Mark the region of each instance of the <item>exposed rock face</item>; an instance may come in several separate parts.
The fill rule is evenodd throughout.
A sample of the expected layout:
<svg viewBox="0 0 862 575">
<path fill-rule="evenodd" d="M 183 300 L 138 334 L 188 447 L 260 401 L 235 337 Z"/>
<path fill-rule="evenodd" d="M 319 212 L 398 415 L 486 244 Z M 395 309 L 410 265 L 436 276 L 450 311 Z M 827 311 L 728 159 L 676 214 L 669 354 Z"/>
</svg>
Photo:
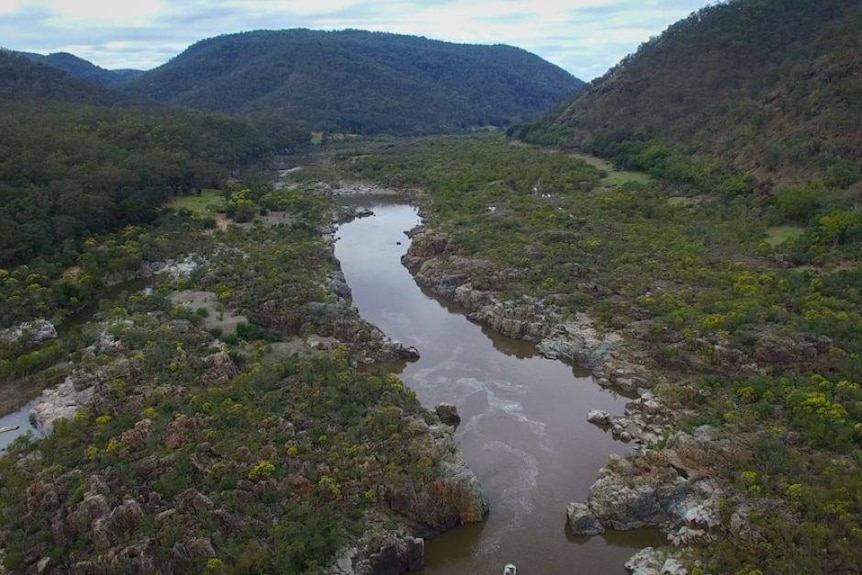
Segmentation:
<svg viewBox="0 0 862 575">
<path fill-rule="evenodd" d="M 485 520 L 489 512 L 489 503 L 475 475 L 465 464 L 451 426 L 443 424 L 429 426 L 419 417 L 410 423 L 416 433 L 431 433 L 435 449 L 443 456 L 438 472 L 425 483 L 412 482 L 387 490 L 382 499 L 391 510 L 398 514 L 405 527 L 395 531 L 388 531 L 384 537 L 364 538 L 340 552 L 328 572 L 334 575 L 395 574 L 422 569 L 424 562 L 424 541 L 421 537 L 437 535 L 457 525 Z"/>
<path fill-rule="evenodd" d="M 37 319 L 30 321 L 24 322 L 15 327 L 7 329 L 0 330 L 0 340 L 12 343 L 26 339 L 28 343 L 35 344 L 40 344 L 58 337 L 55 326 L 49 321 L 44 319 Z"/>
<path fill-rule="evenodd" d="M 615 333 L 599 334 L 591 320 L 584 314 L 579 313 L 574 321 L 558 324 L 553 329 L 550 334 L 537 345 L 537 351 L 546 357 L 554 359 L 563 358 L 573 361 L 588 368 L 597 367 L 609 359 L 622 342 L 622 338 Z"/>
<path fill-rule="evenodd" d="M 587 421 L 610 431 L 615 439 L 625 442 L 633 441 L 645 445 L 651 445 L 661 440 L 676 421 L 675 414 L 649 391 L 644 391 L 640 398 L 628 402 L 623 416 L 611 416 L 608 412 L 601 410 L 590 410 L 587 415 Z"/>
<path fill-rule="evenodd" d="M 352 293 L 350 288 L 342 271 L 339 269 L 330 274 L 326 279 L 324 285 L 327 291 L 342 299 L 348 299 L 352 297 Z"/>
<path fill-rule="evenodd" d="M 595 514 L 589 508 L 586 504 L 575 502 L 568 504 L 567 511 L 567 521 L 573 533 L 587 536 L 596 535 L 604 532 L 605 528 L 598 520 Z"/>
<path fill-rule="evenodd" d="M 418 571 L 424 567 L 424 540 L 410 535 L 402 531 L 390 532 L 383 538 L 367 539 L 360 541 L 358 545 L 342 550 L 338 555 L 335 562 L 327 572 L 332 575 L 396 575 L 409 571 Z"/>
<path fill-rule="evenodd" d="M 174 281 L 189 277 L 189 275 L 200 267 L 208 263 L 205 259 L 193 253 L 180 260 L 168 260 L 164 262 L 156 262 L 145 264 L 143 270 L 145 275 L 166 274 L 170 274 Z"/>
<path fill-rule="evenodd" d="M 447 425 L 435 425 L 428 428 L 434 441 L 434 448 L 440 455 L 441 460 L 439 473 L 424 484 L 403 485 L 386 493 L 385 498 L 390 507 L 404 517 L 415 533 L 422 535 L 431 535 L 438 534 L 456 525 L 485 520 L 489 511 L 489 503 L 475 475 L 464 463 L 460 448 L 454 438 L 452 427 Z"/>
<path fill-rule="evenodd" d="M 402 516 L 413 532 L 422 536 L 429 536 L 441 533 L 455 526 L 485 520 L 489 511 L 489 502 L 474 473 L 464 463 L 460 450 L 453 436 L 453 428 L 447 425 L 436 425 L 429 428 L 438 448 L 448 452 L 448 456 L 442 461 L 439 475 L 422 485 L 412 484 L 389 490 L 385 495 L 385 500 L 390 508 Z"/>
<path fill-rule="evenodd" d="M 680 506 L 687 494 L 688 486 L 685 480 L 671 468 L 662 468 L 657 466 L 647 475 L 634 475 L 630 474 L 632 463 L 627 460 L 618 460 L 616 466 L 601 468 L 598 478 L 591 487 L 588 502 L 589 509 L 600 523 L 607 528 L 619 530 L 629 530 L 648 525 L 662 526 L 674 521 L 673 511 Z"/>
<path fill-rule="evenodd" d="M 688 572 L 676 558 L 669 554 L 668 550 L 658 550 L 652 547 L 647 547 L 636 554 L 626 562 L 625 568 L 630 575 L 688 575 Z"/>
<path fill-rule="evenodd" d="M 81 407 L 89 403 L 93 396 L 93 387 L 77 390 L 71 377 L 67 377 L 63 383 L 54 388 L 44 390 L 39 401 L 32 409 L 30 414 L 35 422 L 35 427 L 46 432 L 51 430 L 54 422 L 59 419 L 71 418 Z"/>
<path fill-rule="evenodd" d="M 679 432 L 668 441 L 668 448 L 661 450 L 647 450 L 627 458 L 612 456 L 608 465 L 600 470 L 596 481 L 592 486 L 586 503 L 577 503 L 569 506 L 569 523 L 575 533 L 586 535 L 601 532 L 594 522 L 605 529 L 627 530 L 649 525 L 661 527 L 671 532 L 671 538 L 680 544 L 690 543 L 697 539 L 708 538 L 711 530 L 720 524 L 717 512 L 717 501 L 721 494 L 714 482 L 702 473 L 701 468 L 731 459 L 733 451 L 731 444 L 716 437 L 710 427 L 699 428 L 693 435 Z"/>
</svg>

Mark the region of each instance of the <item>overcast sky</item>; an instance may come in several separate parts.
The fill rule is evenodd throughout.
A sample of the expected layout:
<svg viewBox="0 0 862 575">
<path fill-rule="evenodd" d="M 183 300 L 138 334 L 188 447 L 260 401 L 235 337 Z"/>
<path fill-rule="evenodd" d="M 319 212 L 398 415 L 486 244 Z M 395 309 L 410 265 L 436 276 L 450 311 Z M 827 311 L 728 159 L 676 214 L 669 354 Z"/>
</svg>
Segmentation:
<svg viewBox="0 0 862 575">
<path fill-rule="evenodd" d="M 599 76 L 644 41 L 664 30 L 667 26 L 711 2 L 703 0 L 360 0 L 0 0 L 0 47 L 44 54 L 61 51 L 70 52 L 106 68 L 132 68 L 147 69 L 160 65 L 200 39 L 240 31 L 302 27 L 327 30 L 353 28 L 417 35 L 454 42 L 514 45 L 534 53 L 587 81 Z"/>
</svg>

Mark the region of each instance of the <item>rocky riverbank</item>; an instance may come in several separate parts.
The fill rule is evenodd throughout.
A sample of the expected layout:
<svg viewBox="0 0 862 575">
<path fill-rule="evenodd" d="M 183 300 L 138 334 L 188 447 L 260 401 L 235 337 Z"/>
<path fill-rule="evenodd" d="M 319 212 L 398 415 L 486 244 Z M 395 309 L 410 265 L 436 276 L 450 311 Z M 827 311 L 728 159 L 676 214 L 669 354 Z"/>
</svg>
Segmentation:
<svg viewBox="0 0 862 575">
<path fill-rule="evenodd" d="M 494 270 L 490 262 L 472 260 L 455 255 L 444 234 L 420 226 L 407 234 L 414 240 L 401 262 L 410 270 L 418 284 L 441 298 L 455 302 L 466 308 L 470 319 L 509 337 L 534 342 L 539 353 L 548 358 L 565 360 L 592 370 L 594 378 L 600 386 L 616 390 L 633 399 L 627 406 L 626 417 L 607 422 L 609 428 L 617 428 L 619 436 L 648 446 L 661 439 L 675 424 L 675 415 L 650 391 L 659 377 L 646 367 L 647 361 L 644 355 L 632 349 L 620 334 L 602 329 L 585 313 L 566 314 L 560 306 L 536 298 L 524 296 L 517 301 L 502 300 L 499 290 L 505 280 L 504 274 Z M 473 281 L 476 276 L 482 276 L 481 284 Z"/>
<path fill-rule="evenodd" d="M 662 377 L 650 367 L 650 359 L 622 335 L 603 329 L 585 313 L 569 313 L 555 303 L 525 296 L 515 301 L 503 299 L 500 295 L 506 272 L 494 269 L 492 263 L 458 256 L 445 234 L 420 226 L 407 234 L 414 240 L 402 262 L 410 270 L 418 284 L 441 298 L 458 303 L 467 309 L 470 318 L 507 336 L 534 342 L 539 353 L 550 358 L 566 360 L 591 369 L 598 384 L 622 392 L 631 398 L 622 417 L 595 410 L 585 415 L 589 420 L 612 433 L 616 439 L 637 444 L 637 450 L 628 458 L 613 457 L 599 473 L 586 502 L 572 502 L 567 509 L 568 523 L 574 533 L 584 535 L 598 534 L 608 529 L 627 530 L 649 525 L 663 528 L 675 544 L 685 545 L 710 536 L 720 526 L 716 507 L 721 491 L 711 478 L 709 469 L 721 459 L 728 460 L 734 455 L 731 447 L 710 428 L 700 428 L 692 435 L 673 432 L 678 420 L 677 414 L 650 390 Z"/>
<path fill-rule="evenodd" d="M 385 530 L 383 535 L 373 536 L 365 535 L 341 551 L 328 572 L 333 575 L 368 575 L 386 573 L 394 574 L 419 570 L 424 566 L 424 538 L 438 535 L 456 526 L 485 520 L 489 512 L 489 502 L 475 475 L 464 462 L 460 447 L 454 437 L 454 427 L 444 422 L 428 426 L 422 418 L 412 417 L 411 430 L 418 435 L 430 434 L 433 439 L 433 449 L 440 461 L 440 474 L 431 480 L 420 484 L 409 482 L 387 490 L 383 497 L 386 507 L 399 518 L 399 525 Z M 442 412 L 452 415 L 451 406 L 442 403 Z M 375 524 L 375 518 L 369 518 L 369 524 Z"/>
</svg>

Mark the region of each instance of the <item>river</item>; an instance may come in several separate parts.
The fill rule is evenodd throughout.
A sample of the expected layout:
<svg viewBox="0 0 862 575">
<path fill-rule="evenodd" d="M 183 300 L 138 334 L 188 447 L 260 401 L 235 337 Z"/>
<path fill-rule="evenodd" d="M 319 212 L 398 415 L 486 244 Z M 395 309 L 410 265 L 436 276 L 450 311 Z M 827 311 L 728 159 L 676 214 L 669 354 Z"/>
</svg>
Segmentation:
<svg viewBox="0 0 862 575">
<path fill-rule="evenodd" d="M 393 338 L 418 349 L 422 359 L 406 366 L 399 375 L 417 394 L 423 405 L 431 409 L 440 402 L 455 403 L 463 420 L 456 433 L 465 458 L 487 492 L 492 506 L 487 522 L 458 528 L 426 542 L 426 574 L 499 574 L 508 561 L 517 564 L 519 575 L 569 573 L 624 575 L 623 563 L 641 547 L 663 543 L 660 534 L 653 529 L 588 538 L 575 537 L 565 531 L 565 506 L 572 501 L 584 501 L 597 472 L 611 453 L 626 454 L 629 448 L 585 420 L 588 409 L 599 408 L 619 416 L 623 411 L 626 399 L 596 385 L 588 372 L 535 355 L 532 344 L 506 338 L 469 321 L 460 309 L 423 293 L 399 261 L 410 243 L 404 232 L 420 222 L 415 208 L 403 204 L 368 203 L 375 215 L 340 226 L 335 251 L 353 294 L 353 301 L 362 316 Z"/>
</svg>

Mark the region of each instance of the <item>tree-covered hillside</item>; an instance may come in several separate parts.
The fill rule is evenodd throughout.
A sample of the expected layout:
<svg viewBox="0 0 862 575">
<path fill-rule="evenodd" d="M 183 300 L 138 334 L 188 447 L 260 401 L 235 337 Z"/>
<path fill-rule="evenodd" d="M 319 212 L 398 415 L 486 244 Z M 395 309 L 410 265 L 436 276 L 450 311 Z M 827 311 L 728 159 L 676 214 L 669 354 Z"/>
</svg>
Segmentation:
<svg viewBox="0 0 862 575">
<path fill-rule="evenodd" d="M 102 105 L 109 105 L 131 102 L 133 98 L 96 85 L 90 81 L 75 77 L 69 73 L 43 63 L 34 62 L 23 56 L 12 52 L 0 50 L 0 101 L 16 101 L 31 102 L 47 100 Z"/>
<path fill-rule="evenodd" d="M 66 71 L 76 77 L 101 85 L 109 85 L 127 81 L 143 72 L 139 70 L 129 69 L 110 70 L 100 67 L 82 58 L 66 52 L 59 52 L 46 55 L 26 52 L 11 52 L 34 62 L 43 64 Z"/>
<path fill-rule="evenodd" d="M 221 36 L 199 42 L 166 64 L 133 79 L 126 86 L 126 91 L 163 101 L 204 109 L 232 113 L 277 111 L 295 121 L 304 121 L 316 129 L 362 133 L 409 133 L 439 131 L 486 125 L 503 125 L 526 120 L 573 96 L 583 83 L 561 69 L 525 51 L 508 46 L 461 45 L 408 36 L 352 30 L 327 32 L 298 29 L 277 31 L 259 31 Z"/>
<path fill-rule="evenodd" d="M 846 187 L 862 177 L 858 158 L 862 155 L 862 39 L 862 3 L 844 0 L 734 0 L 706 7 L 668 28 L 664 33 L 646 43 L 586 89 L 569 106 L 549 119 L 552 130 L 544 132 L 544 139 L 573 142 L 626 164 L 662 173 L 671 150 L 696 155 L 706 161 L 731 166 L 738 174 L 752 174 L 759 182 L 787 183 L 822 178 L 831 186 Z M 659 142 L 670 148 L 654 147 L 646 154 L 647 149 Z M 530 127 L 518 133 L 530 137 Z"/>
<path fill-rule="evenodd" d="M 159 105 L 133 105 L 130 98 L 73 77 L 64 72 L 8 54 L 0 53 L 0 230 L 0 266 L 26 263 L 36 257 L 73 255 L 79 242 L 90 235 L 130 224 L 150 221 L 166 198 L 176 193 L 189 193 L 225 180 L 231 171 L 262 157 L 271 146 L 246 120 Z"/>
</svg>

